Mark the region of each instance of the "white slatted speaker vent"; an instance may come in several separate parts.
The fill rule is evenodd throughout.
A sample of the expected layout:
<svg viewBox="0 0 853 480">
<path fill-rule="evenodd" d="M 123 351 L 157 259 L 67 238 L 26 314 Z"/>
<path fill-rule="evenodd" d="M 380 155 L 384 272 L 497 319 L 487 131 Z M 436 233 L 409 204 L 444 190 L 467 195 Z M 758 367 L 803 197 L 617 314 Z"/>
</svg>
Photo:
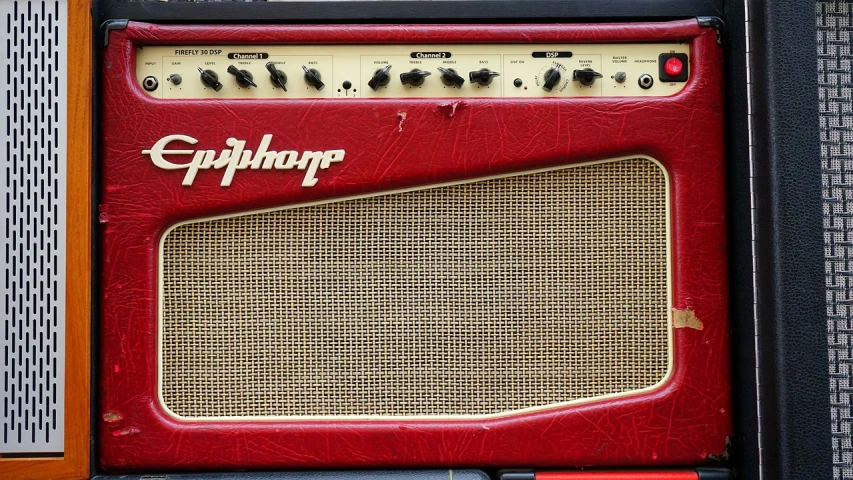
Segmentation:
<svg viewBox="0 0 853 480">
<path fill-rule="evenodd" d="M 3 151 L 0 157 L 0 202 L 3 272 L 0 302 L 4 326 L 0 334 L 3 396 L 1 408 L 0 454 L 62 453 L 63 449 L 64 399 L 65 279 L 65 194 L 66 70 L 67 6 L 64 1 L 3 1 L 0 5 L 4 54 L 0 54 L 2 82 L 2 101 L 5 108 L 1 137 Z"/>
</svg>

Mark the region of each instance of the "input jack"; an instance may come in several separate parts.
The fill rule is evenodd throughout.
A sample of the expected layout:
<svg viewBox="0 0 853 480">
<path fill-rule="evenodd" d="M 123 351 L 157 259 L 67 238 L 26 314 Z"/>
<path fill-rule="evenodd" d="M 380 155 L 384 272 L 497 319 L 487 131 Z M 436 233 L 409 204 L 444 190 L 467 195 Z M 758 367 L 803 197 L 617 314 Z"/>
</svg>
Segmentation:
<svg viewBox="0 0 853 480">
<path fill-rule="evenodd" d="M 159 84 L 157 79 L 152 76 L 147 76 L 142 80 L 142 85 L 145 90 L 149 92 L 155 91 L 158 87 Z"/>
</svg>

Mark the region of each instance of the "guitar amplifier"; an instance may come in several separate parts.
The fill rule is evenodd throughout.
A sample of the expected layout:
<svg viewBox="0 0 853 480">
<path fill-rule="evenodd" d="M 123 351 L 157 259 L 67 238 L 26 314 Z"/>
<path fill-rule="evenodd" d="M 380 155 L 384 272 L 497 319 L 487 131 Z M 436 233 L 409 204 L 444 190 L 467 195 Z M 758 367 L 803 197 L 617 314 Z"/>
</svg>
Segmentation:
<svg viewBox="0 0 853 480">
<path fill-rule="evenodd" d="M 0 173 L 3 250 L 0 479 L 251 480 L 691 480 L 852 478 L 850 248 L 851 2 L 847 0 L 624 0 L 242 1 L 8 0 L 0 3 L 4 113 Z"/>
<path fill-rule="evenodd" d="M 576 25 L 173 25 L 126 22 L 109 23 L 102 63 L 99 226 L 100 244 L 100 464 L 108 471 L 280 469 L 705 465 L 723 459 L 733 430 L 729 345 L 722 48 L 712 24 L 694 19 L 657 23 Z"/>
</svg>

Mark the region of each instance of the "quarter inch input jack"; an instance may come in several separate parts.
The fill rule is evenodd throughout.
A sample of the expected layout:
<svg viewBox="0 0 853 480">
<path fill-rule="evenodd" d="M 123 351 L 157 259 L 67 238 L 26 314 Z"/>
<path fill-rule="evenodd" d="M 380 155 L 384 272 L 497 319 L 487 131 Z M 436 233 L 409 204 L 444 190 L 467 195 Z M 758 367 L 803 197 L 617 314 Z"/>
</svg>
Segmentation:
<svg viewBox="0 0 853 480">
<path fill-rule="evenodd" d="M 150 92 L 155 91 L 158 87 L 159 83 L 157 79 L 152 76 L 147 76 L 142 80 L 142 85 L 145 90 Z"/>
</svg>

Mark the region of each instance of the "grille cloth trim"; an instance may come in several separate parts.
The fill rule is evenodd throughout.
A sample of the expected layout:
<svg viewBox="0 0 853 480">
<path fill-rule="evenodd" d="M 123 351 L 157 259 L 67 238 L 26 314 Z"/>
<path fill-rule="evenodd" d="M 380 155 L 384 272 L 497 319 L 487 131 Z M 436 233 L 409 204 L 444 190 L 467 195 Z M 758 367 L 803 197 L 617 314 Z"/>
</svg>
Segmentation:
<svg viewBox="0 0 853 480">
<path fill-rule="evenodd" d="M 168 410 L 183 418 L 342 416 L 377 416 L 394 417 L 498 414 L 654 387 L 667 376 L 670 364 L 667 179 L 661 167 L 649 159 L 626 159 L 537 173 L 177 225 L 162 239 L 161 400 Z"/>
</svg>

